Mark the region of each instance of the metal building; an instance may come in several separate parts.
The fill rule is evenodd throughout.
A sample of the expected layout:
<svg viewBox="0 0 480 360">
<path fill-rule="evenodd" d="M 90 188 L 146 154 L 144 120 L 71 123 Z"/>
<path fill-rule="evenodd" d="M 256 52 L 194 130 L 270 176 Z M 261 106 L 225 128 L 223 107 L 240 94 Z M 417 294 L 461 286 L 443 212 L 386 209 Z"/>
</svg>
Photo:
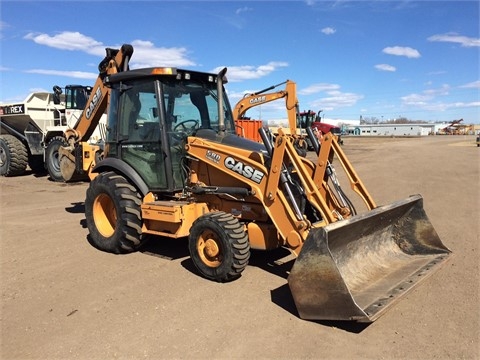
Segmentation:
<svg viewBox="0 0 480 360">
<path fill-rule="evenodd" d="M 425 136 L 435 134 L 435 124 L 369 124 L 367 125 L 362 125 L 348 126 L 346 130 L 348 135 L 361 136 Z"/>
</svg>

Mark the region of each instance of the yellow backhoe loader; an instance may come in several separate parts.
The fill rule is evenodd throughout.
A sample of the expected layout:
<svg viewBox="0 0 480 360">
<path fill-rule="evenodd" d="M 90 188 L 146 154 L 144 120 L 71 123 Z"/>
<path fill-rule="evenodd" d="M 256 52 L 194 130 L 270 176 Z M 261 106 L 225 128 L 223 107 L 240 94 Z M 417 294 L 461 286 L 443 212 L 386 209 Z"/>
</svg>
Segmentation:
<svg viewBox="0 0 480 360">
<path fill-rule="evenodd" d="M 372 322 L 418 282 L 436 271 L 449 258 L 450 250 L 443 245 L 423 209 L 422 197 L 418 195 L 383 206 L 377 206 L 341 149 L 334 135 L 326 134 L 320 146 L 311 129 L 307 130 L 317 155 L 315 161 L 299 156 L 294 147 L 292 137 L 280 129 L 274 138 L 265 128 L 259 129 L 263 144 L 236 136 L 234 120 L 224 89 L 226 67 L 218 75 L 167 67 L 128 70 L 128 60 L 134 50 L 126 45 L 109 55 L 101 69 L 97 101 L 93 97 L 88 108 L 94 113 L 108 90 L 109 98 L 106 144 L 102 154 L 79 141 L 93 124 L 85 117 L 69 138 L 70 146 L 62 149 L 61 166 L 65 168 L 64 177 L 88 174 L 91 180 L 86 193 L 85 214 L 91 241 L 98 249 L 113 253 L 126 253 L 138 250 L 150 235 L 158 235 L 157 239 L 187 237 L 191 258 L 198 272 L 206 278 L 222 283 L 239 277 L 248 264 L 251 249 L 267 250 L 285 246 L 296 256 L 288 281 L 300 318 L 307 319 L 350 320 Z M 351 188 L 363 201 L 367 210 L 359 214 L 340 186 L 333 165 L 335 159 L 344 170 Z"/>
</svg>

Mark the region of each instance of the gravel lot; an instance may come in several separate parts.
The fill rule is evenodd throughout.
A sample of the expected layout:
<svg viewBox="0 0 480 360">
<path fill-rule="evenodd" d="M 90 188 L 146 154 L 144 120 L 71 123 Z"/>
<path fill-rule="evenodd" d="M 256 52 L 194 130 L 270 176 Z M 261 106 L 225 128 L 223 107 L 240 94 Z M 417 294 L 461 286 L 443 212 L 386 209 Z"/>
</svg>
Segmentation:
<svg viewBox="0 0 480 360">
<path fill-rule="evenodd" d="M 421 138 L 345 138 L 344 150 L 378 205 L 385 204 L 419 193 L 423 195 L 425 209 L 444 244 L 455 254 L 442 269 L 416 288 L 377 321 L 369 325 L 351 323 L 306 321 L 299 319 L 288 288 L 285 273 L 289 266 L 274 261 L 284 255 L 283 250 L 271 253 L 253 252 L 250 264 L 239 280 L 226 284 L 213 283 L 198 276 L 188 255 L 187 242 L 154 238 L 142 252 L 126 255 L 112 255 L 98 251 L 88 243 L 83 204 L 87 183 L 63 184 L 30 174 L 14 178 L 0 178 L 1 332 L 0 358 L 5 359 L 226 359 L 232 358 L 287 359 L 480 359 L 479 290 L 480 149 L 476 147 L 474 136 L 436 136 Z"/>
</svg>

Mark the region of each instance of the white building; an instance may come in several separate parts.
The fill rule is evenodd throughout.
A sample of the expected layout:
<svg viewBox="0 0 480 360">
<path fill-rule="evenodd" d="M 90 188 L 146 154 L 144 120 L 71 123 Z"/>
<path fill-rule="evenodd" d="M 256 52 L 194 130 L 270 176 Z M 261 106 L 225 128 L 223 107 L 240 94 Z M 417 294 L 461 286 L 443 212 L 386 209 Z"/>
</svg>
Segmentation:
<svg viewBox="0 0 480 360">
<path fill-rule="evenodd" d="M 322 118 L 322 122 L 325 123 L 336 126 L 341 127 L 351 127 L 360 125 L 360 120 L 340 119 Z"/>
<path fill-rule="evenodd" d="M 435 124 L 370 124 L 366 125 L 355 125 L 347 127 L 346 132 L 348 135 L 363 136 L 425 136 L 435 134 L 436 131 Z"/>
</svg>

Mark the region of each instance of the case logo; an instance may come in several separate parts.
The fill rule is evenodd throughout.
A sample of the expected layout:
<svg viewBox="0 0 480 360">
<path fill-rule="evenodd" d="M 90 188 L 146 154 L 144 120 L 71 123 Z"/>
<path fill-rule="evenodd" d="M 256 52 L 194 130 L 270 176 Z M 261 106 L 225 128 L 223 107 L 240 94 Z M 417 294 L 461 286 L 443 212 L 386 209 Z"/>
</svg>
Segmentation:
<svg viewBox="0 0 480 360">
<path fill-rule="evenodd" d="M 86 108 L 85 113 L 87 119 L 91 119 L 90 118 L 93 112 L 100 102 L 100 101 L 102 97 L 102 92 L 100 87 L 98 87 L 91 101 Z"/>
<path fill-rule="evenodd" d="M 254 104 L 266 101 L 266 96 L 258 96 L 260 97 L 256 97 L 250 100 L 249 101 L 250 104 Z"/>
<path fill-rule="evenodd" d="M 241 175 L 248 179 L 250 179 L 258 184 L 260 184 L 264 176 L 264 173 L 248 165 L 246 165 L 240 161 L 236 161 L 233 157 L 226 157 L 224 163 L 225 167 Z"/>
</svg>

